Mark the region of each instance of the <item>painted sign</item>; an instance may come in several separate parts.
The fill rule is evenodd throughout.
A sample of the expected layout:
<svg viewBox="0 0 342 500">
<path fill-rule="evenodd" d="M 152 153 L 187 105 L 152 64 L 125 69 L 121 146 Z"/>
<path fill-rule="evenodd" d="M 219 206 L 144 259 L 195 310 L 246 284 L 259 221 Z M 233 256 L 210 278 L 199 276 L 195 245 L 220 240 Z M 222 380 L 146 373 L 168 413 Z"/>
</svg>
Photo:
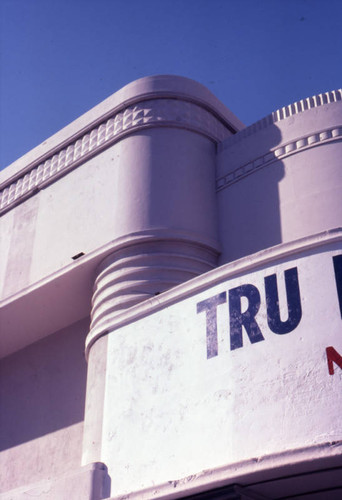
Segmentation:
<svg viewBox="0 0 342 500">
<path fill-rule="evenodd" d="M 342 255 L 339 246 L 335 244 L 266 264 L 227 278 L 223 273 L 221 281 L 194 294 L 189 293 L 188 297 L 161 309 L 109 334 L 102 451 L 102 460 L 108 465 L 114 488 L 129 491 L 226 465 L 257 457 L 285 452 L 291 462 L 291 450 L 342 440 Z"/>
<path fill-rule="evenodd" d="M 265 340 L 256 318 L 260 308 L 261 302 L 260 292 L 256 286 L 249 283 L 245 283 L 229 290 L 220 293 L 197 303 L 197 313 L 206 312 L 206 327 L 207 359 L 218 355 L 217 309 L 219 305 L 227 303 L 228 294 L 230 349 L 234 350 L 243 346 L 243 329 L 252 344 Z M 284 276 L 286 295 L 286 304 L 287 312 L 286 320 L 281 320 L 277 278 L 276 273 L 264 277 L 264 288 L 268 328 L 272 332 L 279 335 L 287 334 L 296 329 L 302 319 L 302 308 L 297 266 L 284 270 Z M 334 268 L 337 294 L 340 312 L 342 319 L 342 255 L 335 255 L 331 263 Z M 342 369 L 342 356 L 330 345 L 326 349 L 329 371 L 330 375 L 334 374 L 333 362 Z M 247 308 L 242 312 L 242 298 L 247 299 Z"/>
<path fill-rule="evenodd" d="M 228 293 L 230 336 L 231 351 L 243 346 L 243 329 L 245 330 L 251 343 L 255 343 L 265 340 L 257 321 L 256 316 L 260 309 L 261 299 L 259 289 L 254 285 L 247 283 L 230 289 Z M 298 279 L 298 271 L 296 267 L 284 270 L 285 283 L 287 302 L 287 318 L 284 322 L 280 316 L 280 309 L 276 274 L 269 275 L 264 278 L 265 294 L 268 328 L 275 334 L 288 334 L 298 326 L 302 316 L 301 300 Z M 227 302 L 227 292 L 220 293 L 197 304 L 197 312 L 206 311 L 207 353 L 207 357 L 210 358 L 217 355 L 217 306 Z M 248 299 L 248 307 L 242 312 L 241 302 L 242 298 Z"/>
</svg>

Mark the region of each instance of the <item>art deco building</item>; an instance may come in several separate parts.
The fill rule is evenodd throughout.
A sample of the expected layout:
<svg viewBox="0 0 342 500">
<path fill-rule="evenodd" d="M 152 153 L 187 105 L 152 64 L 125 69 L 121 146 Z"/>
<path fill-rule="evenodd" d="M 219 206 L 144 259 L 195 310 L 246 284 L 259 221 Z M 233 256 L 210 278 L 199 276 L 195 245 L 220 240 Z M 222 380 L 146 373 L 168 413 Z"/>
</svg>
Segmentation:
<svg viewBox="0 0 342 500">
<path fill-rule="evenodd" d="M 329 92 L 286 106 L 247 128 L 202 85 L 182 77 L 156 76 L 132 82 L 1 172 L 1 369 L 0 416 L 1 442 L 0 465 L 1 500 L 41 499 L 45 500 L 156 499 L 342 499 L 342 111 L 342 90 Z"/>
</svg>

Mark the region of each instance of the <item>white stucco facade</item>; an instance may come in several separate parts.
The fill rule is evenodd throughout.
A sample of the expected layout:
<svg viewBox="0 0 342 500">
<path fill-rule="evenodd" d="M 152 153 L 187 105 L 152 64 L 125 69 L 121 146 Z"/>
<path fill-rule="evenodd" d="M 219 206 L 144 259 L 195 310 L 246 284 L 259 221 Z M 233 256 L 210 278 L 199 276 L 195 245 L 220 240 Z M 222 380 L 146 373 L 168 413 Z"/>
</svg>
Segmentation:
<svg viewBox="0 0 342 500">
<path fill-rule="evenodd" d="M 180 76 L 147 77 L 128 85 L 1 172 L 0 352 L 1 358 L 0 402 L 1 406 L 0 499 L 17 500 L 32 497 L 47 499 L 193 498 L 293 498 L 336 499 L 342 495 L 342 260 L 341 147 L 342 127 L 342 90 L 332 91 L 289 105 L 247 128 L 203 86 Z"/>
</svg>

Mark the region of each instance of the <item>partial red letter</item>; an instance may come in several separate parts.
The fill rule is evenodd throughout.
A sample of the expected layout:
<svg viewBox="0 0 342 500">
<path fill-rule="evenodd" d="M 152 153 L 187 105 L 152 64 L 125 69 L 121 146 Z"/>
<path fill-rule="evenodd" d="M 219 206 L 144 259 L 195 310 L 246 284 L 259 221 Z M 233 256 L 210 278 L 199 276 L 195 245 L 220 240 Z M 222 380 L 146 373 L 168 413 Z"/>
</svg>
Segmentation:
<svg viewBox="0 0 342 500">
<path fill-rule="evenodd" d="M 328 365 L 329 373 L 330 375 L 334 375 L 334 368 L 333 363 L 337 364 L 342 370 L 342 356 L 331 346 L 330 346 L 326 348 L 326 352 Z"/>
</svg>

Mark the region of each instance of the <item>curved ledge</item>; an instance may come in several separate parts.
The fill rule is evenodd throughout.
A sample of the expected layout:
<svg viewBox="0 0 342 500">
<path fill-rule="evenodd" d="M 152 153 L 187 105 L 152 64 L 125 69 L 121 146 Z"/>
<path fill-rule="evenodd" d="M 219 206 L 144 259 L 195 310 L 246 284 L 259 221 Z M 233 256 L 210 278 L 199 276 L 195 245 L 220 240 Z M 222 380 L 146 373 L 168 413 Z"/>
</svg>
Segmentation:
<svg viewBox="0 0 342 500">
<path fill-rule="evenodd" d="M 148 500 L 152 498 L 168 500 L 186 497 L 200 493 L 204 493 L 228 485 L 236 485 L 242 482 L 244 484 L 269 482 L 271 485 L 272 479 L 276 482 L 283 477 L 296 476 L 341 466 L 341 457 L 342 441 L 337 441 L 316 444 L 301 448 L 297 448 L 281 452 L 253 458 L 213 469 L 204 470 L 199 473 L 187 477 L 179 478 L 141 490 L 126 493 L 130 500 Z M 253 497 L 248 494 L 254 490 L 244 487 L 240 487 L 238 492 L 247 494 L 241 496 L 245 498 L 264 498 L 254 493 Z M 112 496 L 110 500 L 121 500 L 123 496 Z"/>
<path fill-rule="evenodd" d="M 341 244 L 342 240 L 342 228 L 336 228 L 294 241 L 269 248 L 227 264 L 221 266 L 206 273 L 193 278 L 190 282 L 181 284 L 175 288 L 173 288 L 160 295 L 154 296 L 123 311 L 116 312 L 113 317 L 109 316 L 91 329 L 86 339 L 85 354 L 87 360 L 91 346 L 100 338 L 124 326 L 140 319 L 174 303 L 182 300 L 220 282 L 257 269 L 261 266 L 267 265 L 279 259 L 289 258 L 302 252 L 316 249 L 326 245 L 335 244 Z"/>
</svg>

